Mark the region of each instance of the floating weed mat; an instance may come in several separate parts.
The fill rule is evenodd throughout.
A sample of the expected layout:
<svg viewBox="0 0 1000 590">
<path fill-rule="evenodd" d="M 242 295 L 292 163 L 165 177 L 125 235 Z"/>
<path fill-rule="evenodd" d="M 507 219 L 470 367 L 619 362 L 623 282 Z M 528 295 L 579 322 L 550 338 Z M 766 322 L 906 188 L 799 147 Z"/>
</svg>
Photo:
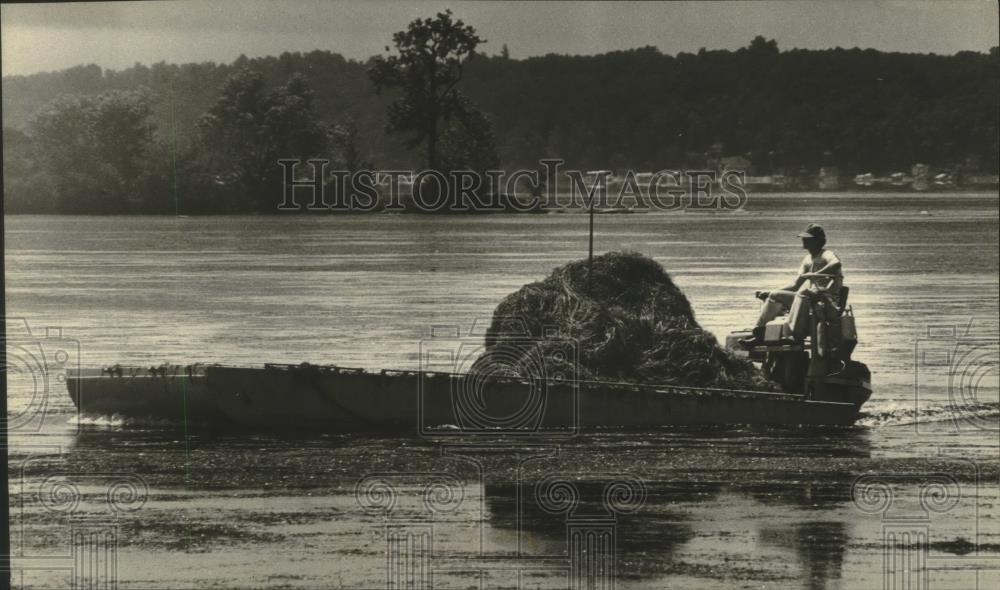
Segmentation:
<svg viewBox="0 0 1000 590">
<path fill-rule="evenodd" d="M 777 386 L 765 378 L 751 362 L 736 357 L 719 346 L 716 338 L 697 323 L 689 301 L 658 262 L 634 252 L 612 252 L 594 258 L 589 278 L 587 261 L 572 262 L 556 269 L 545 280 L 527 285 L 506 297 L 497 307 L 486 335 L 486 349 L 473 366 L 475 372 L 532 377 L 573 374 L 577 379 L 777 391 Z"/>
</svg>

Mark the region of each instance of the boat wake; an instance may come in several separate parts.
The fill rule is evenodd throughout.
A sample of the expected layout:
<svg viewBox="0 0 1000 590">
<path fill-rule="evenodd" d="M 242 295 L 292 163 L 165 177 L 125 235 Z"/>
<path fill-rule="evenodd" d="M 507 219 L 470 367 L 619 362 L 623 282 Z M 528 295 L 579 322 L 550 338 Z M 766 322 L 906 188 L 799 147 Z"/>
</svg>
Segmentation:
<svg viewBox="0 0 1000 590">
<path fill-rule="evenodd" d="M 183 424 L 183 422 L 175 422 L 167 419 L 153 418 L 126 417 L 118 415 L 103 416 L 91 415 L 74 415 L 67 420 L 67 424 L 74 426 L 81 426 L 96 429 L 104 428 L 115 429 L 126 427 L 174 427 Z"/>
<path fill-rule="evenodd" d="M 126 419 L 116 416 L 98 416 L 74 415 L 67 420 L 67 424 L 74 426 L 118 427 L 126 425 Z"/>
<path fill-rule="evenodd" d="M 921 423 L 987 421 L 1000 417 L 1000 403 L 967 404 L 963 405 L 946 404 L 916 407 L 905 402 L 894 402 L 862 412 L 856 423 L 857 425 L 871 428 L 910 425 Z"/>
</svg>

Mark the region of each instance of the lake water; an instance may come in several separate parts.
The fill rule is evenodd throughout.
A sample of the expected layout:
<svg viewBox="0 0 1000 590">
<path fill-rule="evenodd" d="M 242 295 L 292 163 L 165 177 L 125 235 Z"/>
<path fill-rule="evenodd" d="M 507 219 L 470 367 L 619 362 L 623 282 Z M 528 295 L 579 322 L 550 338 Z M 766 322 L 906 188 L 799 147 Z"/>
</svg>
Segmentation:
<svg viewBox="0 0 1000 590">
<path fill-rule="evenodd" d="M 449 448 L 415 438 L 222 436 L 99 420 L 80 424 L 57 378 L 60 366 L 98 367 L 113 364 L 314 362 L 374 368 L 415 368 L 419 343 L 436 326 L 482 327 L 502 297 L 566 262 L 587 256 L 587 217 L 579 214 L 460 216 L 119 217 L 7 216 L 5 252 L 10 368 L 12 534 L 18 580 L 26 588 L 62 588 L 111 552 L 119 588 L 273 587 L 375 588 L 432 575 L 434 588 L 566 588 L 588 578 L 615 578 L 617 588 L 787 588 L 881 588 L 884 581 L 928 580 L 933 588 L 991 587 L 1000 576 L 998 367 L 1000 363 L 1000 213 L 997 194 L 845 194 L 752 195 L 745 211 L 730 213 L 653 213 L 596 217 L 595 251 L 636 250 L 661 262 L 690 299 L 700 323 L 718 336 L 751 325 L 758 308 L 752 292 L 789 282 L 803 253 L 795 236 L 810 221 L 822 223 L 842 260 L 861 339 L 854 356 L 871 367 L 874 393 L 857 428 L 830 431 L 714 429 L 589 434 L 564 443 L 540 440 L 514 447 L 503 439 Z M 73 531 L 94 535 L 112 529 L 114 549 L 80 549 Z M 424 569 L 399 571 L 399 554 Z M 580 551 L 580 538 L 599 544 Z"/>
</svg>

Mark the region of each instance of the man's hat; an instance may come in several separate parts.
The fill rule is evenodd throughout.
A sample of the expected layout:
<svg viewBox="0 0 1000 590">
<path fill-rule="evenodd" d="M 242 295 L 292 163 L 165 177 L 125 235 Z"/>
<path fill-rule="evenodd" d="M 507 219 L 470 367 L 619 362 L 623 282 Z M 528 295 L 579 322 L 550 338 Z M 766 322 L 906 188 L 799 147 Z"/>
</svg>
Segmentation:
<svg viewBox="0 0 1000 590">
<path fill-rule="evenodd" d="M 809 224 L 809 225 L 804 232 L 798 234 L 797 237 L 802 238 L 815 238 L 826 239 L 825 232 L 823 228 L 817 224 Z"/>
</svg>

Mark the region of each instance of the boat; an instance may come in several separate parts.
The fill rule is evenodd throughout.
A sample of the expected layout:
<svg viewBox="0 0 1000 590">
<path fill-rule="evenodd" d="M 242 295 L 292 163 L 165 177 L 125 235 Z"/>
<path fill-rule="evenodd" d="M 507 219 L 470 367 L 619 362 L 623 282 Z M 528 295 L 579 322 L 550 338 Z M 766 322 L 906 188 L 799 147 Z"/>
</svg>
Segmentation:
<svg viewBox="0 0 1000 590">
<path fill-rule="evenodd" d="M 82 414 L 158 420 L 212 428 L 341 432 L 393 431 L 433 435 L 518 433 L 559 435 L 600 428 L 644 428 L 685 425 L 850 425 L 857 419 L 860 406 L 855 400 L 817 400 L 798 394 L 611 382 L 521 378 L 400 370 L 369 371 L 330 365 L 289 365 L 269 364 L 262 367 L 204 366 L 167 366 L 151 370 L 130 366 L 79 372 L 69 376 L 66 383 L 74 403 Z"/>
<path fill-rule="evenodd" d="M 71 398 L 81 414 L 144 420 L 151 419 L 215 428 L 335 432 L 397 431 L 437 437 L 458 434 L 566 435 L 592 429 L 711 425 L 774 425 L 845 426 L 853 424 L 872 392 L 869 368 L 850 358 L 858 340 L 852 310 L 846 305 L 850 289 L 844 285 L 836 302 L 819 297 L 804 305 L 799 299 L 786 316 L 768 323 L 759 346 L 742 344 L 751 332 L 735 331 L 726 338 L 726 346 L 734 353 L 760 365 L 762 372 L 782 391 L 756 391 L 578 379 L 571 373 L 541 370 L 531 379 L 482 368 L 475 372 L 391 370 L 372 371 L 331 365 L 297 364 L 268 364 L 258 368 L 217 365 L 164 365 L 149 368 L 116 366 L 70 374 L 66 381 Z"/>
</svg>

